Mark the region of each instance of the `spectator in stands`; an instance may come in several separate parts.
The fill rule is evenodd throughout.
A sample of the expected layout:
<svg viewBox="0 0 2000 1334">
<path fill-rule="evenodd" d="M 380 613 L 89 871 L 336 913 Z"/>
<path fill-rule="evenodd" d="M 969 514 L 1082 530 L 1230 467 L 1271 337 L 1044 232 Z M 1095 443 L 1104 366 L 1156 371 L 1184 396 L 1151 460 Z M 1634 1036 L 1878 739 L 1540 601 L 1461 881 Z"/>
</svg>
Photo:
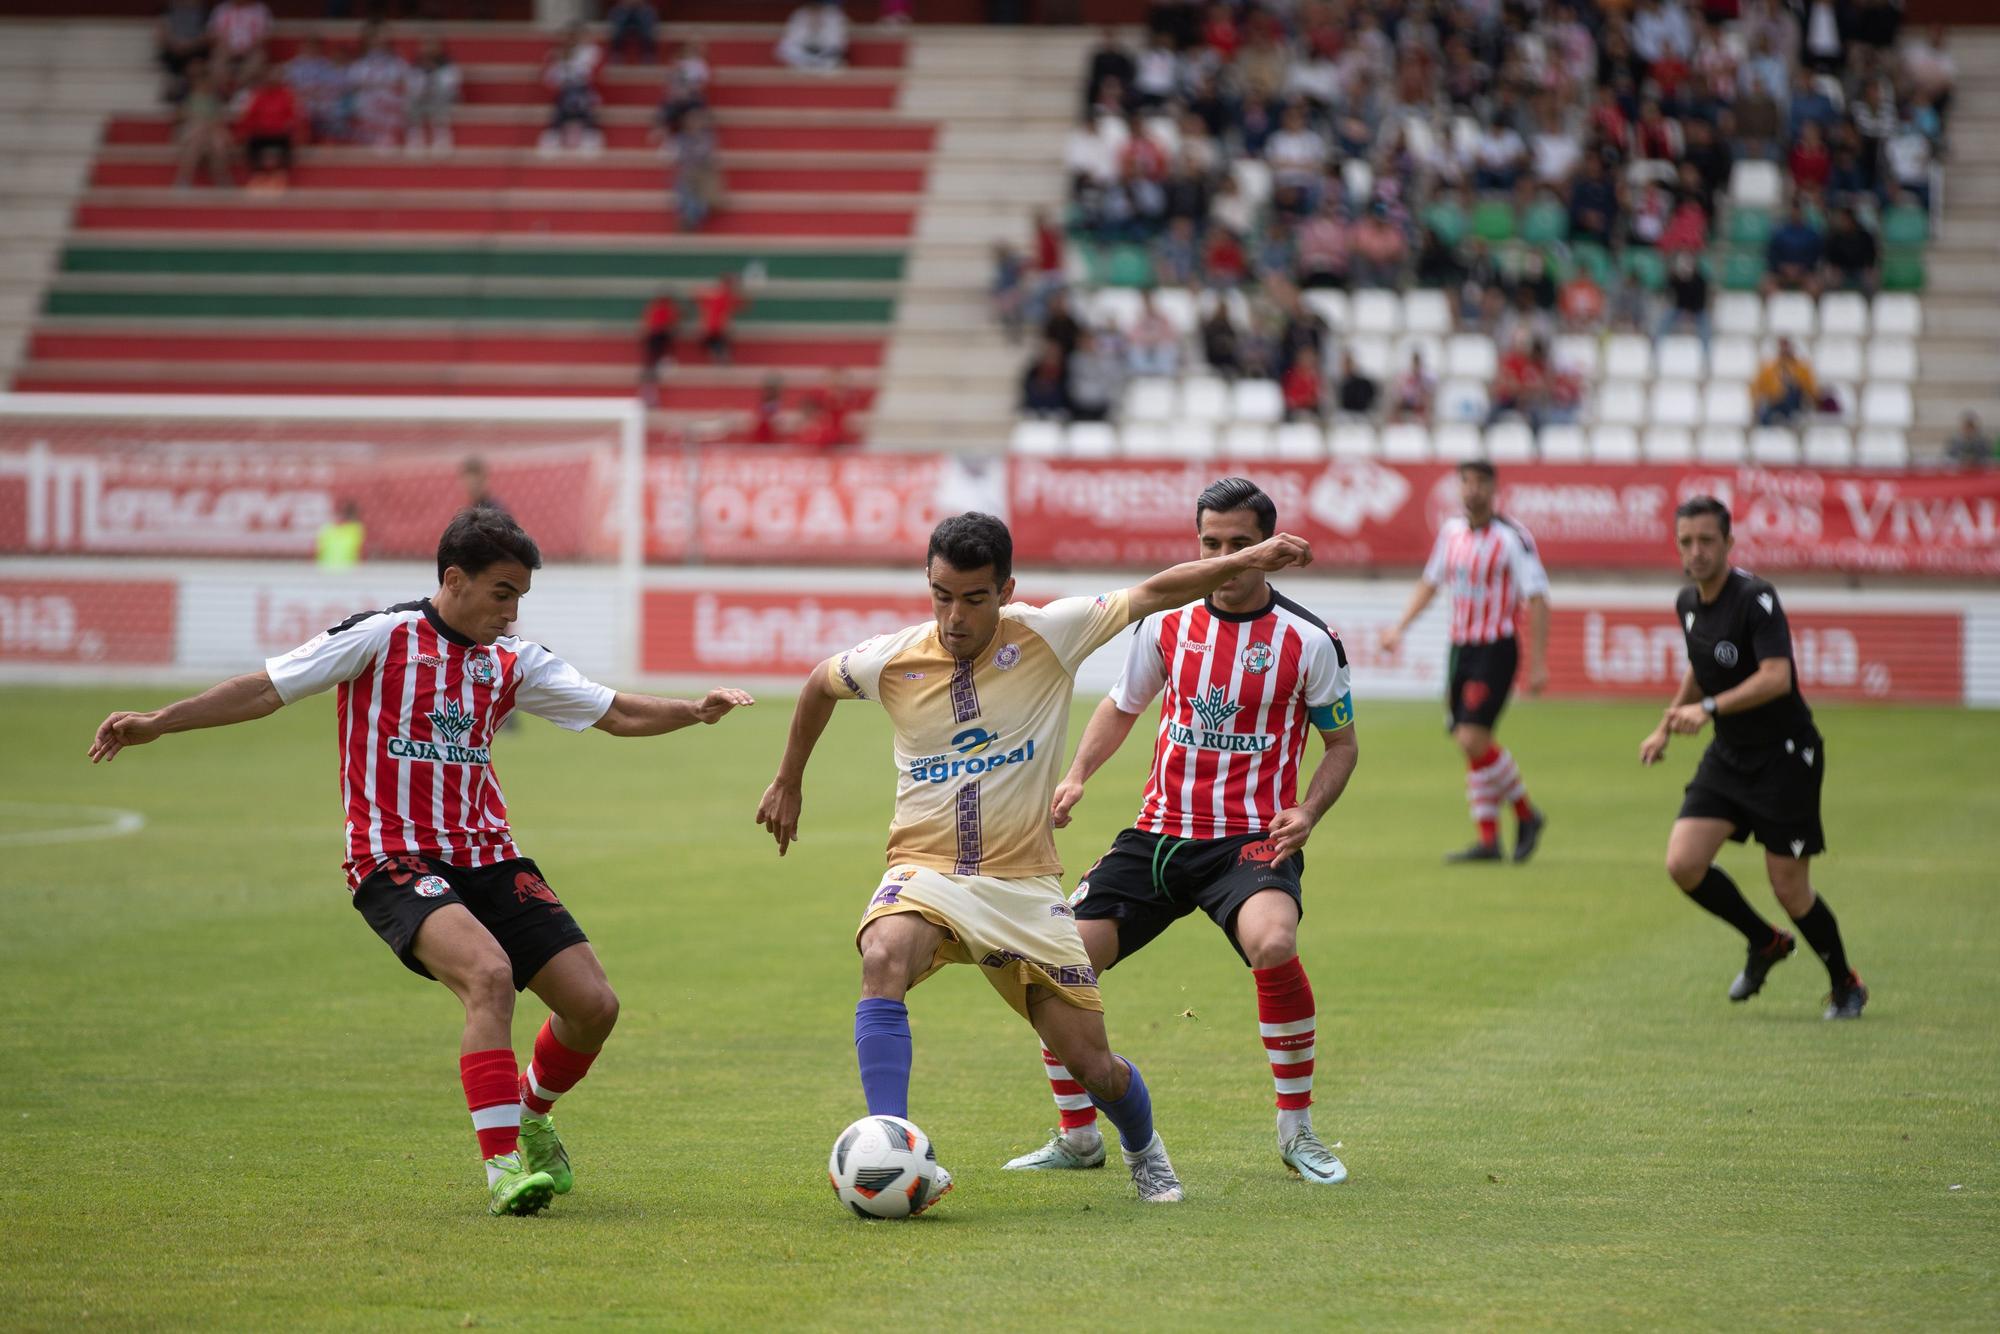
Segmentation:
<svg viewBox="0 0 2000 1334">
<path fill-rule="evenodd" d="M 1195 221 L 1187 217 L 1173 217 L 1166 230 L 1153 244 L 1153 264 L 1156 281 L 1164 286 L 1183 287 L 1199 284 L 1202 274 L 1201 259 Z"/>
<path fill-rule="evenodd" d="M 222 0 L 209 15 L 208 28 L 211 44 L 208 57 L 212 74 L 218 76 L 220 86 L 231 92 L 250 83 L 262 69 L 266 59 L 265 48 L 272 21 L 271 10 L 260 0 Z"/>
<path fill-rule="evenodd" d="M 1879 248 L 1874 234 L 1861 225 L 1852 207 L 1840 207 L 1832 214 L 1832 225 L 1826 240 L 1824 257 L 1828 272 L 1826 284 L 1838 290 L 1854 290 L 1873 295 L 1878 281 Z"/>
<path fill-rule="evenodd" d="M 1107 420 L 1121 396 L 1125 379 L 1123 365 L 1112 340 L 1086 330 L 1081 336 L 1075 352 L 1068 358 L 1066 376 L 1068 406 L 1072 420 L 1094 422 Z"/>
<path fill-rule="evenodd" d="M 1875 180 L 1880 176 L 1877 169 L 1863 164 L 1859 136 L 1851 125 L 1838 128 L 1833 146 L 1833 158 L 1824 200 L 1827 205 L 1835 207 L 1857 205 L 1866 197 L 1871 200 L 1875 197 Z"/>
<path fill-rule="evenodd" d="M 1808 121 L 1801 126 L 1799 138 L 1792 148 L 1787 164 L 1795 188 L 1810 195 L 1821 195 L 1826 188 L 1832 171 L 1832 158 L 1820 124 Z"/>
<path fill-rule="evenodd" d="M 776 48 L 776 54 L 783 63 L 795 69 L 822 73 L 836 71 L 846 64 L 849 44 L 848 22 L 838 0 L 809 0 L 791 13 Z"/>
<path fill-rule="evenodd" d="M 735 274 L 724 272 L 697 299 L 700 313 L 702 346 L 708 351 L 713 362 L 725 365 L 733 360 L 732 324 L 734 319 L 745 304 Z"/>
<path fill-rule="evenodd" d="M 1465 280 L 1467 272 L 1466 265 L 1455 248 L 1448 243 L 1436 229 L 1426 226 L 1421 229 L 1420 243 L 1415 265 L 1415 281 L 1418 287 L 1450 290 L 1458 288 Z M 1309 277 L 1306 286 L 1314 286 Z"/>
<path fill-rule="evenodd" d="M 1182 76 L 1181 62 L 1169 34 L 1155 31 L 1136 60 L 1134 74 L 1128 85 L 1132 93 L 1131 104 L 1136 109 L 1149 110 L 1163 106 L 1179 94 Z"/>
<path fill-rule="evenodd" d="M 1017 248 L 1005 242 L 995 242 L 992 248 L 993 275 L 989 285 L 989 298 L 995 320 L 999 323 L 1009 342 L 1019 343 L 1023 337 L 1028 290 L 1026 260 Z"/>
<path fill-rule="evenodd" d="M 348 136 L 348 84 L 346 71 L 326 54 L 318 38 L 309 35 L 301 38 L 297 53 L 284 66 L 285 79 L 298 99 L 306 119 L 311 137 L 315 142 L 338 142 Z"/>
<path fill-rule="evenodd" d="M 1558 293 L 1557 308 L 1563 328 L 1571 332 L 1582 333 L 1593 331 L 1602 325 L 1606 310 L 1606 296 L 1602 288 L 1585 268 L 1578 267 L 1562 285 Z"/>
<path fill-rule="evenodd" d="M 1318 423 L 1322 413 L 1322 390 L 1320 366 L 1309 349 L 1301 349 L 1291 359 L 1280 378 L 1280 386 L 1286 421 Z"/>
<path fill-rule="evenodd" d="M 1351 231 L 1350 238 L 1350 278 L 1355 288 L 1390 288 L 1398 286 L 1402 268 L 1408 255 L 1408 244 L 1404 232 L 1389 219 L 1387 205 L 1378 199 Z"/>
<path fill-rule="evenodd" d="M 1659 101 L 1648 98 L 1641 106 L 1638 119 L 1633 131 L 1633 159 L 1638 160 L 1678 163 L 1683 152 L 1683 141 L 1678 123 L 1666 117 Z"/>
<path fill-rule="evenodd" d="M 296 142 L 305 127 L 304 117 L 297 98 L 276 69 L 267 65 L 258 76 L 256 85 L 245 100 L 237 122 L 237 132 L 243 143 L 250 174 L 249 189 L 261 193 L 278 193 L 288 189 Z"/>
<path fill-rule="evenodd" d="M 186 68 L 188 88 L 177 110 L 176 136 L 178 143 L 175 189 L 186 189 L 199 169 L 206 168 L 212 185 L 219 187 L 234 185 L 231 169 L 232 145 L 225 105 L 206 61 L 194 60 Z"/>
<path fill-rule="evenodd" d="M 462 71 L 451 58 L 441 39 L 431 36 L 424 41 L 409 71 L 407 87 L 408 136 L 407 149 L 413 156 L 427 152 L 436 155 L 449 154 L 453 149 L 452 118 L 462 87 Z"/>
<path fill-rule="evenodd" d="M 1816 295 L 1819 268 L 1823 257 L 1823 245 L 1820 235 L 1806 220 L 1801 202 L 1795 198 L 1783 223 L 1773 231 L 1767 245 L 1765 291 L 1802 291 Z"/>
<path fill-rule="evenodd" d="M 1685 183 L 1675 198 L 1672 211 L 1658 241 L 1658 247 L 1663 255 L 1699 254 L 1706 249 L 1708 241 L 1708 212 L 1702 197 L 1699 181 L 1698 177 Z M 1694 168 L 1684 165 L 1684 171 L 1693 177 Z"/>
<path fill-rule="evenodd" d="M 1101 31 L 1100 45 L 1092 52 L 1087 72 L 1084 93 L 1084 107 L 1087 113 L 1099 103 L 1108 84 L 1122 90 L 1132 87 L 1136 74 L 1136 63 L 1121 43 L 1115 26 L 1107 25 Z"/>
<path fill-rule="evenodd" d="M 674 356 L 674 339 L 680 317 L 680 308 L 670 292 L 662 291 L 646 306 L 642 318 L 641 357 L 641 376 L 642 394 L 650 405 L 657 401 L 656 386 L 663 366 L 671 366 Z"/>
<path fill-rule="evenodd" d="M 1637 200 L 1628 222 L 1628 242 L 1647 247 L 1657 247 L 1672 215 L 1672 198 L 1656 179 L 1640 188 Z"/>
<path fill-rule="evenodd" d="M 320 570 L 335 571 L 357 568 L 362 558 L 365 538 L 365 531 L 358 503 L 350 497 L 339 502 L 338 518 L 321 526 L 316 537 L 316 565 Z"/>
<path fill-rule="evenodd" d="M 1250 265 L 1252 274 L 1261 280 L 1278 279 L 1288 280 L 1296 273 L 1297 257 L 1292 230 L 1281 216 L 1274 211 L 1266 216 L 1264 228 L 1257 237 Z"/>
<path fill-rule="evenodd" d="M 1576 407 L 1574 386 L 1561 383 L 1567 378 L 1550 365 L 1547 342 L 1539 337 L 1517 335 L 1501 358 L 1492 385 L 1491 404 L 1486 424 L 1490 426 L 1508 413 L 1521 416 L 1538 432 L 1545 423 L 1565 423 L 1574 420 Z"/>
<path fill-rule="evenodd" d="M 1024 416 L 1042 419 L 1066 419 L 1069 414 L 1063 351 L 1053 344 L 1045 344 L 1024 372 L 1019 409 Z"/>
<path fill-rule="evenodd" d="M 841 439 L 841 427 L 827 401 L 818 395 L 809 394 L 801 401 L 800 412 L 801 419 L 793 442 L 800 446 L 817 450 L 825 450 L 840 447 L 850 442 Z"/>
<path fill-rule="evenodd" d="M 682 117 L 675 139 L 675 196 L 680 229 L 684 232 L 698 231 L 723 197 L 723 178 L 720 166 L 718 139 L 710 111 L 704 106 L 689 109 Z"/>
<path fill-rule="evenodd" d="M 824 408 L 833 445 L 848 445 L 860 443 L 860 430 L 853 419 L 865 408 L 865 394 L 853 384 L 849 371 L 845 367 L 835 367 L 818 397 Z"/>
<path fill-rule="evenodd" d="M 1790 337 L 1780 337 L 1775 355 L 1761 366 L 1752 384 L 1752 394 L 1757 407 L 1759 423 L 1764 426 L 1788 425 L 1815 407 L 1817 402 L 1817 385 L 1811 366 L 1799 357 Z"/>
<path fill-rule="evenodd" d="M 188 84 L 187 73 L 191 62 L 209 59 L 212 39 L 209 33 L 205 0 L 169 0 L 155 27 L 155 55 L 165 74 L 162 95 L 164 102 L 177 103 L 185 96 Z"/>
<path fill-rule="evenodd" d="M 1680 0 L 1638 0 L 1631 18 L 1631 39 L 1633 51 L 1650 67 L 1671 56 L 1685 62 L 1691 58 L 1694 50 L 1694 33 L 1687 14 Z"/>
<path fill-rule="evenodd" d="M 1249 262 L 1240 239 L 1232 230 L 1219 226 L 1211 226 L 1202 257 L 1202 270 L 1211 288 L 1226 289 L 1240 286 L 1249 275 Z"/>
<path fill-rule="evenodd" d="M 1663 337 L 1684 329 L 1692 329 L 1706 349 L 1712 335 L 1709 309 L 1710 291 L 1708 280 L 1701 269 L 1698 257 L 1692 254 L 1681 254 L 1675 261 L 1668 279 L 1668 301 L 1656 334 Z"/>
<path fill-rule="evenodd" d="M 352 95 L 354 135 L 357 141 L 385 153 L 403 144 L 407 124 L 406 101 L 410 75 L 409 66 L 393 48 L 379 24 L 371 24 L 363 31 L 362 54 L 347 68 L 346 79 Z"/>
<path fill-rule="evenodd" d="M 1337 390 L 1337 405 L 1340 412 L 1352 416 L 1367 417 L 1373 413 L 1380 394 L 1380 388 L 1376 381 L 1365 374 L 1358 366 L 1351 351 L 1343 351 Z"/>
<path fill-rule="evenodd" d="M 1885 194 L 1893 199 L 1895 191 L 1906 192 L 1921 207 L 1928 210 L 1931 196 L 1930 176 L 1932 152 L 1931 140 L 1917 127 L 1914 118 L 1906 117 L 1896 133 L 1884 144 L 1884 161 L 1887 179 Z"/>
<path fill-rule="evenodd" d="M 1264 156 L 1271 170 L 1274 192 L 1290 201 L 1278 204 L 1288 212 L 1305 213 L 1317 208 L 1317 195 L 1327 162 L 1327 146 L 1324 139 L 1309 126 L 1305 107 L 1295 102 L 1284 111 L 1278 132 L 1271 135 L 1264 145 Z"/>
<path fill-rule="evenodd" d="M 468 455 L 461 462 L 459 475 L 464 497 L 464 507 L 472 509 L 487 509 L 510 513 L 508 506 L 492 492 L 486 463 L 479 455 Z"/>
<path fill-rule="evenodd" d="M 1946 441 L 1944 452 L 1946 460 L 1951 465 L 1964 468 L 2000 466 L 2000 443 L 1983 430 L 1979 417 L 1974 413 L 1968 412 L 1962 415 L 1957 432 Z"/>
<path fill-rule="evenodd" d="M 1858 158 L 1864 172 L 1866 188 L 1872 189 L 1877 185 L 1883 146 L 1900 128 L 1900 120 L 1891 91 L 1882 80 L 1870 83 L 1852 108 L 1852 127 L 1859 140 Z"/>
<path fill-rule="evenodd" d="M 1796 141 L 1805 123 L 1819 124 L 1824 132 L 1840 120 L 1839 107 L 1805 68 L 1794 71 L 1792 89 L 1787 112 L 1787 132 L 1789 139 Z"/>
<path fill-rule="evenodd" d="M 1609 248 L 1619 220 L 1620 210 L 1617 187 L 1610 178 L 1602 156 L 1593 153 L 1584 155 L 1579 178 L 1571 186 L 1569 204 L 1569 227 L 1572 240 L 1586 240 Z"/>
<path fill-rule="evenodd" d="M 761 384 L 758 400 L 753 408 L 750 427 L 747 433 L 748 443 L 764 445 L 782 444 L 784 436 L 783 383 L 780 377 L 769 374 Z"/>
<path fill-rule="evenodd" d="M 1834 0 L 1803 0 L 1804 16 L 1800 34 L 1800 58 L 1802 67 L 1822 72 L 1838 71 L 1845 62 L 1848 36 L 1845 30 L 1851 20 L 1844 24 L 1842 10 L 1847 6 Z"/>
<path fill-rule="evenodd" d="M 1141 313 L 1128 334 L 1126 350 L 1128 366 L 1132 375 L 1172 377 L 1178 373 L 1181 355 L 1180 336 L 1172 323 L 1158 308 L 1151 291 L 1143 292 Z"/>
<path fill-rule="evenodd" d="M 1695 118 L 1687 121 L 1684 127 L 1685 144 L 1682 163 L 1695 169 L 1706 195 L 1704 205 L 1712 219 L 1715 212 L 1715 200 L 1728 190 L 1734 167 L 1735 155 L 1727 142 L 1718 135 L 1714 125 L 1706 119 Z"/>
<path fill-rule="evenodd" d="M 1070 309 L 1067 291 L 1058 287 L 1050 292 L 1047 301 L 1046 314 L 1041 327 L 1041 335 L 1046 342 L 1058 348 L 1065 360 L 1075 351 L 1081 339 L 1082 329 Z"/>
<path fill-rule="evenodd" d="M 582 23 L 571 24 L 545 61 L 541 80 L 552 96 L 551 117 L 539 140 L 538 150 L 548 154 L 563 148 L 578 148 L 592 155 L 602 150 L 604 138 L 597 116 L 601 101 L 596 84 L 603 57 L 602 49 L 586 38 Z"/>
<path fill-rule="evenodd" d="M 1409 365 L 1393 384 L 1386 418 L 1391 422 L 1412 421 L 1423 424 L 1429 424 L 1435 391 L 1435 379 L 1425 368 L 1420 350 L 1412 350 Z"/>
<path fill-rule="evenodd" d="M 1314 215 L 1299 228 L 1297 254 L 1298 267 L 1302 285 L 1307 288 L 1341 288 L 1347 285 L 1349 258 L 1349 235 L 1338 198 L 1329 192 Z"/>
<path fill-rule="evenodd" d="M 1541 184 L 1558 188 L 1566 186 L 1578 167 L 1583 154 L 1581 139 L 1565 120 L 1552 94 L 1545 94 L 1539 101 L 1536 130 L 1532 142 L 1533 177 Z"/>
<path fill-rule="evenodd" d="M 1217 373 L 1232 380 L 1243 372 L 1241 342 L 1238 331 L 1227 310 L 1225 302 L 1218 300 L 1202 323 L 1200 331 L 1204 358 L 1209 367 Z"/>
<path fill-rule="evenodd" d="M 1527 158 L 1526 146 L 1520 134 L 1511 124 L 1496 119 L 1486 124 L 1473 142 L 1468 165 L 1475 188 L 1483 192 L 1510 192 L 1520 177 Z"/>
<path fill-rule="evenodd" d="M 1926 36 L 1913 39 L 1902 47 L 1902 71 L 1913 99 L 1925 99 L 1935 108 L 1941 122 L 1948 116 L 1957 74 L 1955 59 L 1946 51 L 1946 31 L 1943 25 L 1934 25 Z"/>
<path fill-rule="evenodd" d="M 657 32 L 659 16 L 651 0 L 612 0 L 604 13 L 606 29 L 606 44 L 609 54 L 615 57 L 630 48 L 634 63 L 654 63 L 658 56 Z"/>
<path fill-rule="evenodd" d="M 692 40 L 682 43 L 678 57 L 667 67 L 662 96 L 653 133 L 656 143 L 678 132 L 682 116 L 695 108 L 707 106 L 707 91 L 712 74 L 705 55 L 705 46 L 701 41 Z"/>
</svg>

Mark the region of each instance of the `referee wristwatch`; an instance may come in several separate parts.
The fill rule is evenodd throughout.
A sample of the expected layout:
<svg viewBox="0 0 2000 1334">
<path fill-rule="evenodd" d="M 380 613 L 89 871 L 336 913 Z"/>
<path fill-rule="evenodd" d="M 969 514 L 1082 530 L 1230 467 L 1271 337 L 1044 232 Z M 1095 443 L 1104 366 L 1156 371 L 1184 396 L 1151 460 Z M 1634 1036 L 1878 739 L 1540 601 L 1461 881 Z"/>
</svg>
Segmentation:
<svg viewBox="0 0 2000 1334">
<path fill-rule="evenodd" d="M 1712 717 L 1717 715 L 1718 711 L 1717 698 L 1713 695 L 1707 695 L 1701 701 L 1701 706 L 1705 713 Z"/>
</svg>

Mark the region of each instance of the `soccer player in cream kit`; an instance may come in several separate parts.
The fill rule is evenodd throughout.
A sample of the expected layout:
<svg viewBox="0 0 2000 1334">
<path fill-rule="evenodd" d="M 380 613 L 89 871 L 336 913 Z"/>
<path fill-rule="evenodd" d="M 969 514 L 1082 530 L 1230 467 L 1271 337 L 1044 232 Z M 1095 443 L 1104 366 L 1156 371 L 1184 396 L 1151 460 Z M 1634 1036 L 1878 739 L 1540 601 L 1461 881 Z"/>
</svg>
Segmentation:
<svg viewBox="0 0 2000 1334">
<path fill-rule="evenodd" d="M 542 558 L 535 544 L 503 509 L 475 505 L 454 517 L 437 548 L 438 592 L 429 598 L 358 614 L 255 671 L 152 713 L 114 713 L 100 725 L 89 753 L 94 763 L 171 733 L 253 721 L 316 693 L 337 688 L 337 736 L 347 841 L 346 875 L 353 905 L 409 970 L 449 987 L 465 1007 L 460 1076 L 485 1166 L 491 1214 L 531 1214 L 573 1186 L 573 1168 L 550 1115 L 554 1100 L 584 1077 L 613 1028 L 619 1005 L 588 939 L 532 861 L 515 845 L 490 752 L 494 737 L 517 708 L 569 729 L 640 738 L 716 721 L 752 699 L 741 690 L 716 689 L 697 702 L 623 693 L 590 681 L 542 645 L 507 634 Z M 530 989 L 551 1008 L 525 1071 L 518 1068 L 510 1034 L 516 991 Z"/>
<path fill-rule="evenodd" d="M 1731 565 L 1730 511 L 1713 497 L 1695 496 L 1676 510 L 1676 542 L 1685 572 L 1693 582 L 1676 599 L 1676 615 L 1685 636 L 1689 666 L 1659 725 L 1640 745 L 1640 761 L 1648 767 L 1662 760 L 1672 735 L 1696 735 L 1712 721 L 1716 733 L 1690 782 L 1668 843 L 1667 870 L 1692 901 L 1741 931 L 1748 945 L 1747 961 L 1727 992 L 1731 1001 L 1744 1002 L 1759 992 L 1772 968 L 1796 951 L 1794 935 L 1771 927 L 1750 907 L 1731 878 L 1713 860 L 1725 841 L 1755 838 L 1765 849 L 1765 865 L 1773 893 L 1828 970 L 1831 988 L 1823 1018 L 1834 1020 L 1859 1018 L 1870 992 L 1849 964 L 1835 917 L 1810 883 L 1810 859 L 1826 850 L 1820 810 L 1827 751 L 1798 685 L 1788 622 L 1776 591 L 1768 582 Z"/>
<path fill-rule="evenodd" d="M 1078 669 L 1087 656 L 1138 619 L 1197 601 L 1247 570 L 1271 571 L 1309 562 L 1310 548 L 1284 533 L 1224 557 L 1180 564 L 1133 587 L 1031 607 L 1013 603 L 1012 538 L 999 518 L 970 512 L 947 519 L 932 532 L 925 561 L 934 619 L 862 643 L 819 664 L 803 688 L 777 774 L 758 805 L 757 818 L 784 851 L 798 836 L 804 769 L 839 700 L 878 701 L 893 723 L 897 797 L 885 871 L 866 904 L 856 938 L 863 976 L 853 1035 L 867 1112 L 907 1119 L 913 1044 L 905 999 L 909 990 L 948 962 L 975 965 L 1116 1126 L 1139 1198 L 1152 1203 L 1177 1203 L 1184 1193 L 1154 1126 L 1150 1098 L 1138 1068 L 1109 1047 L 1095 971 L 1063 891 L 1050 814 Z M 951 1188 L 950 1176 L 940 1168 L 936 1188 L 914 1211 L 926 1209 Z"/>
</svg>

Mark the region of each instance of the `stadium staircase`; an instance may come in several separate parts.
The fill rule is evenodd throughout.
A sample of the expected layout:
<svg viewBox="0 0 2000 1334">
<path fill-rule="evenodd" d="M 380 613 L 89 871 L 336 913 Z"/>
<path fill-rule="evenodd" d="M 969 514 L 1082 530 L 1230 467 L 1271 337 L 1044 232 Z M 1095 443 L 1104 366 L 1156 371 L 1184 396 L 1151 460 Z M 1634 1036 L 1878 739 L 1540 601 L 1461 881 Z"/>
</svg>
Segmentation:
<svg viewBox="0 0 2000 1334">
<path fill-rule="evenodd" d="M 1925 293 L 1925 334 L 1920 344 L 1920 370 L 1917 385 L 1917 431 L 1929 447 L 1949 434 L 1965 410 L 1979 413 L 1988 431 L 2000 429 L 2000 85 L 1981 76 L 2000 66 L 2000 29 L 1959 27 L 1951 33 L 1950 48 L 1962 73 L 1955 90 L 1940 233 L 1928 251 L 1929 283 Z"/>
</svg>

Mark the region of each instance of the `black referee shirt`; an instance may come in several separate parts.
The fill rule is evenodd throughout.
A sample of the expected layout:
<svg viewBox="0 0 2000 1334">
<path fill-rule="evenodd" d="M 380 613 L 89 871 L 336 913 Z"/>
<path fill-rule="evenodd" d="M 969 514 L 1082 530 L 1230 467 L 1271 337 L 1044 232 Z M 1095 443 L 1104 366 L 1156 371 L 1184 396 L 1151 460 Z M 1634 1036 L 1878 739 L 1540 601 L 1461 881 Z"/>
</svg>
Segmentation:
<svg viewBox="0 0 2000 1334">
<path fill-rule="evenodd" d="M 1698 587 L 1691 585 L 1681 590 L 1676 603 L 1677 616 L 1683 627 L 1690 664 L 1703 695 L 1718 695 L 1753 677 L 1762 660 L 1794 658 L 1787 617 L 1770 582 L 1733 568 L 1714 602 L 1703 604 Z M 1717 738 L 1734 748 L 1751 749 L 1773 746 L 1806 734 L 1812 727 L 1812 716 L 1798 686 L 1796 660 L 1789 692 L 1754 709 L 1714 717 Z"/>
</svg>

